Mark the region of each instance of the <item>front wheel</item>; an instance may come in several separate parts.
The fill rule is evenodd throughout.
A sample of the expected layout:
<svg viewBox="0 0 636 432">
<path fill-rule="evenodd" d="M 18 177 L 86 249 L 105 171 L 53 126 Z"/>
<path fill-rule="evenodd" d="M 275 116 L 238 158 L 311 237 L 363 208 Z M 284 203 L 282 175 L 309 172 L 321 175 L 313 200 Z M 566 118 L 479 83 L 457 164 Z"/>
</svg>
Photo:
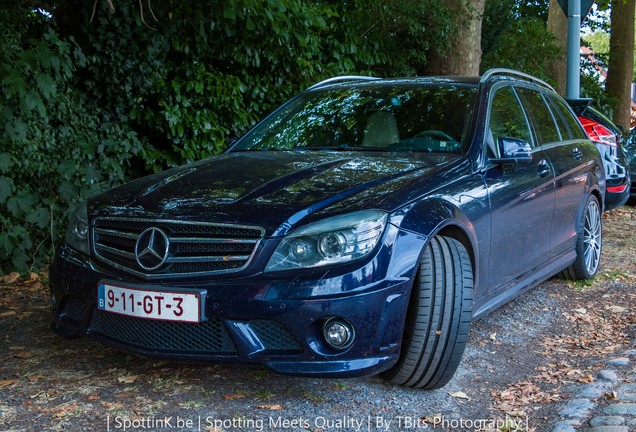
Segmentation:
<svg viewBox="0 0 636 432">
<path fill-rule="evenodd" d="M 585 211 L 579 225 L 577 232 L 576 251 L 577 257 L 575 262 L 561 273 L 562 278 L 573 280 L 585 280 L 594 278 L 599 271 L 602 246 L 602 217 L 600 207 L 598 200 L 594 195 L 590 195 L 586 203 Z"/>
<path fill-rule="evenodd" d="M 428 389 L 434 389 L 442 387 L 451 379 L 459 364 L 467 341 L 472 313 L 473 272 L 469 256 L 464 246 L 458 241 L 449 237 L 437 236 L 429 240 L 421 260 L 418 274 L 413 287 L 406 320 L 400 357 L 397 364 L 382 375 L 391 383 L 404 386 Z"/>
</svg>

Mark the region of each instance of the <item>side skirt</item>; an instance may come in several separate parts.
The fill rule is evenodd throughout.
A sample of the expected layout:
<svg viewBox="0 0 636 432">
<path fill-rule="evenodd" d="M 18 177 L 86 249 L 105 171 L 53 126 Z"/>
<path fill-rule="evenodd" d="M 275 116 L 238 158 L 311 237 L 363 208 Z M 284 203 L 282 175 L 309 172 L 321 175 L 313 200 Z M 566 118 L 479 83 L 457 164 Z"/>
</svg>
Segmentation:
<svg viewBox="0 0 636 432">
<path fill-rule="evenodd" d="M 539 267 L 537 267 L 504 285 L 501 286 L 484 296 L 475 301 L 473 309 L 473 320 L 478 319 L 492 311 L 498 307 L 512 300 L 524 292 L 532 288 L 568 267 L 576 260 L 576 253 L 572 251 L 552 260 Z"/>
</svg>

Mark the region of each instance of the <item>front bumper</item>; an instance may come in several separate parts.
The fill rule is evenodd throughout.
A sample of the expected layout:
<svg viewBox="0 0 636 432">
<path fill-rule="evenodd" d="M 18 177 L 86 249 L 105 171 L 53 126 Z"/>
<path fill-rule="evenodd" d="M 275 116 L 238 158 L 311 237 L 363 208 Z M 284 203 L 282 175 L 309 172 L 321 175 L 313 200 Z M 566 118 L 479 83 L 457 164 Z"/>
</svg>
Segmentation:
<svg viewBox="0 0 636 432">
<path fill-rule="evenodd" d="M 422 237 L 395 231 L 391 248 L 385 244 L 369 262 L 337 273 L 331 270 L 284 277 L 260 274 L 230 279 L 203 279 L 194 281 L 144 282 L 120 275 L 65 246 L 60 249 L 50 271 L 51 299 L 54 313 L 53 330 L 65 337 L 88 337 L 110 346 L 142 356 L 187 360 L 238 363 L 263 364 L 278 372 L 295 375 L 352 377 L 378 373 L 393 366 L 398 359 L 407 306 L 419 252 L 398 256 L 394 253 L 398 245 L 405 251 L 420 251 L 424 241 Z M 141 286 L 149 290 L 159 290 L 171 288 L 205 290 L 205 320 L 197 324 L 160 321 L 129 317 L 101 311 L 96 308 L 98 283 L 105 280 L 117 281 L 123 285 Z M 322 334 L 324 322 L 333 317 L 347 321 L 355 330 L 355 342 L 344 351 L 334 350 L 324 340 Z"/>
</svg>

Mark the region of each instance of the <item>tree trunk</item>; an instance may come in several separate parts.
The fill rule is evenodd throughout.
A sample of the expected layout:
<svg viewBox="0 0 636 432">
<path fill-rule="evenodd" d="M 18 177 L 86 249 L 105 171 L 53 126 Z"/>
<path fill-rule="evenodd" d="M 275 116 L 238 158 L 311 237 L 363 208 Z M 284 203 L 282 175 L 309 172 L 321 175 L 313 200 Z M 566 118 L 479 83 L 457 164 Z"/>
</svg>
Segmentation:
<svg viewBox="0 0 636 432">
<path fill-rule="evenodd" d="M 548 73 L 556 82 L 556 89 L 559 94 L 565 95 L 566 91 L 567 67 L 567 31 L 568 21 L 567 16 L 559 4 L 557 0 L 550 0 L 547 28 L 556 38 L 555 42 L 560 51 L 556 59 L 548 64 Z"/>
<path fill-rule="evenodd" d="M 606 93 L 612 98 L 613 114 L 613 120 L 617 124 L 629 131 L 631 112 L 631 86 L 633 75 L 634 51 L 634 34 L 635 0 L 617 0 L 611 2 L 611 26 L 610 49 L 606 86 Z"/>
<path fill-rule="evenodd" d="M 455 16 L 457 27 L 457 32 L 448 53 L 441 55 L 436 52 L 430 52 L 427 65 L 424 73 L 431 75 L 456 75 L 475 76 L 479 75 L 479 68 L 481 60 L 481 31 L 485 0 L 466 1 L 462 0 L 444 0 Z"/>
</svg>

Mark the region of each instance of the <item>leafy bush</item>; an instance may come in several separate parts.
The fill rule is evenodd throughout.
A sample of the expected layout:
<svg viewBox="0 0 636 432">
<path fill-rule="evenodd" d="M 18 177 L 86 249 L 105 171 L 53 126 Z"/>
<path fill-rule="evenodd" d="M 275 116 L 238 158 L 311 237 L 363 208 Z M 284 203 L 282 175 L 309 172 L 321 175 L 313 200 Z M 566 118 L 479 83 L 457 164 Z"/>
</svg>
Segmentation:
<svg viewBox="0 0 636 432">
<path fill-rule="evenodd" d="M 30 266 L 41 265 L 49 259 L 54 245 L 64 232 L 66 215 L 69 207 L 95 191 L 124 180 L 130 157 L 141 152 L 141 145 L 135 133 L 117 124 L 104 122 L 97 107 L 86 100 L 86 96 L 72 87 L 73 73 L 87 61 L 72 39 L 64 42 L 48 25 L 44 17 L 35 17 L 27 11 L 13 8 L 4 16 L 3 28 L 16 29 L 11 38 L 4 39 L 0 50 L 6 54 L 0 64 L 1 97 L 0 108 L 0 124 L 4 126 L 0 156 L 0 273 L 13 269 L 24 271 Z M 31 37 L 41 31 L 41 39 Z"/>
</svg>

